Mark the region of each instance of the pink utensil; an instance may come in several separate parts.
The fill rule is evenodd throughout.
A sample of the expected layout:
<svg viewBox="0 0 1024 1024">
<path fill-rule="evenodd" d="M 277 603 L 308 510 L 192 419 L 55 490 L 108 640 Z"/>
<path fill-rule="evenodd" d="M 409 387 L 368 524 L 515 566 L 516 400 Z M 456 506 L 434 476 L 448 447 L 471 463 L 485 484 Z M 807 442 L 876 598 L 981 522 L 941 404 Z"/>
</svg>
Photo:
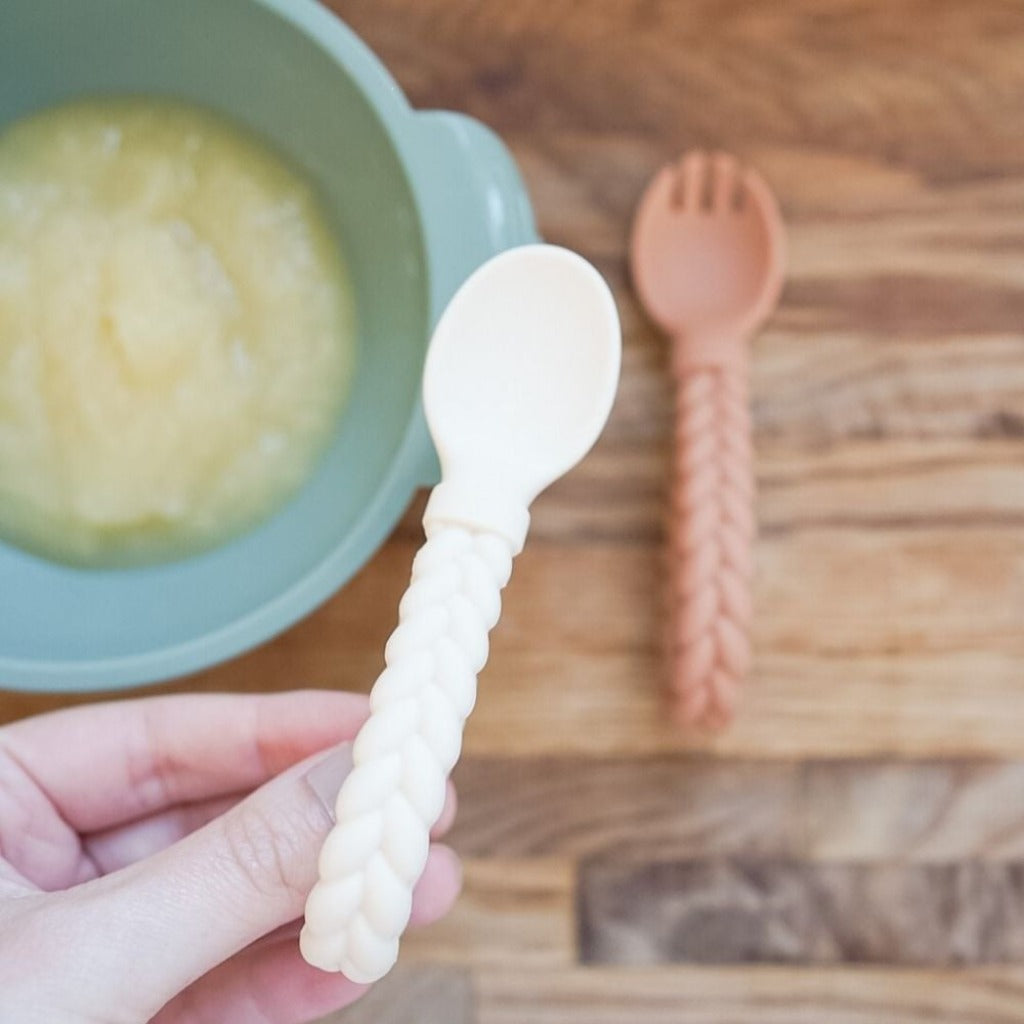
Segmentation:
<svg viewBox="0 0 1024 1024">
<path fill-rule="evenodd" d="M 774 309 L 783 284 L 784 230 L 775 199 L 762 177 L 727 155 L 692 152 L 657 173 L 642 198 L 633 224 L 630 251 L 634 285 L 649 316 L 672 340 L 671 366 L 676 387 L 673 466 L 670 487 L 668 637 L 671 682 L 677 715 L 684 724 L 721 728 L 731 720 L 750 660 L 752 546 L 755 530 L 751 429 L 748 394 L 749 339 Z"/>
</svg>

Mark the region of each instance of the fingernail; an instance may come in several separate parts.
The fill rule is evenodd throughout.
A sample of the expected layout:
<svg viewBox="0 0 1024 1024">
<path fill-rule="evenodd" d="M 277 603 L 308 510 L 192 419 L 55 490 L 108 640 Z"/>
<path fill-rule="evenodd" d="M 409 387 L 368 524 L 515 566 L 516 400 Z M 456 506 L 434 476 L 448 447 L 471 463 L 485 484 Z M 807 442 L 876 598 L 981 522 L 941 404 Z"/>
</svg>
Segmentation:
<svg viewBox="0 0 1024 1024">
<path fill-rule="evenodd" d="M 333 820 L 335 816 L 335 805 L 338 793 L 344 780 L 353 768 L 352 743 L 344 743 L 334 749 L 308 771 L 304 777 L 310 787 L 326 808 Z"/>
</svg>

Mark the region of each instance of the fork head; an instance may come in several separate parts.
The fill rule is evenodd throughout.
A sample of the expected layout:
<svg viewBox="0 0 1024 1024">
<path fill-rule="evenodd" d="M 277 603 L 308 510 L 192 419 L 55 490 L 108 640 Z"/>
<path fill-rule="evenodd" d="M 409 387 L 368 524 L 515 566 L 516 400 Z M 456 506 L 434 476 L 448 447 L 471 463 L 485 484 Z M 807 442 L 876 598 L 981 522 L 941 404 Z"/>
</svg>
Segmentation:
<svg viewBox="0 0 1024 1024">
<path fill-rule="evenodd" d="M 769 315 L 781 292 L 784 258 L 784 233 L 778 206 L 767 184 L 753 169 L 744 169 L 729 155 L 690 152 L 677 163 L 659 170 L 641 199 L 634 223 L 629 247 L 635 287 L 650 317 L 667 333 L 675 337 L 742 340 Z"/>
</svg>

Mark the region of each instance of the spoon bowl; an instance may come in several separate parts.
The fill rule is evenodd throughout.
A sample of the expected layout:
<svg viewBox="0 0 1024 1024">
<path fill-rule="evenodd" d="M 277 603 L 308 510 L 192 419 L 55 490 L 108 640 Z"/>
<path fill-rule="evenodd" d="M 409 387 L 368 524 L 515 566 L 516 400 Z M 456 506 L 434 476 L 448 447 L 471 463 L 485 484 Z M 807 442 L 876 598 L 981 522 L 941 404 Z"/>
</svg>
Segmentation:
<svg viewBox="0 0 1024 1024">
<path fill-rule="evenodd" d="M 621 358 L 620 326 L 614 300 L 602 277 L 586 260 L 569 250 L 549 245 L 525 245 L 500 254 L 478 269 L 457 293 L 435 329 L 424 371 L 424 404 L 427 420 L 442 465 L 442 482 L 432 495 L 427 517 L 447 515 L 453 508 L 488 510 L 486 524 L 520 545 L 527 508 L 537 494 L 579 461 L 593 445 L 607 420 L 617 387 Z"/>
</svg>

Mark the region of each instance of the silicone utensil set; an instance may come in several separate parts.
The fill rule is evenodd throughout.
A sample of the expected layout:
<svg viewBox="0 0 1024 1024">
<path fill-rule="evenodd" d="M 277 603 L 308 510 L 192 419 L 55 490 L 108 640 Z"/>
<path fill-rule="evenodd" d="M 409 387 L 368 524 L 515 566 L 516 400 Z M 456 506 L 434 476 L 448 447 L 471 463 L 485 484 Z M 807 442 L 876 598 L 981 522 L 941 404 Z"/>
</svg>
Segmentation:
<svg viewBox="0 0 1024 1024">
<path fill-rule="evenodd" d="M 488 635 L 500 617 L 502 592 L 529 529 L 529 507 L 536 495 L 575 465 L 597 440 L 612 406 L 619 375 L 622 342 L 614 300 L 598 273 L 581 257 L 554 246 L 532 245 L 509 250 L 484 264 L 459 290 L 435 329 L 422 380 L 425 415 L 441 461 L 443 479 L 431 494 L 424 516 L 426 542 L 413 562 L 411 583 L 400 604 L 398 626 L 386 644 L 385 669 L 371 692 L 371 715 L 354 742 L 354 767 L 337 796 L 336 824 L 321 850 L 318 882 L 308 898 L 300 949 L 309 963 L 365 984 L 377 980 L 393 966 L 411 910 L 412 891 L 426 863 L 430 831 L 443 810 L 447 778 L 460 755 L 463 727 L 476 699 L 476 678 L 488 657 Z M 754 522 L 745 342 L 770 311 L 781 287 L 782 229 L 775 202 L 761 178 L 724 156 L 693 155 L 657 174 L 640 205 L 630 246 L 637 289 L 652 318 L 673 340 L 672 370 L 678 385 L 675 468 L 672 485 L 670 649 L 681 716 L 687 721 L 718 725 L 729 719 L 749 656 L 749 583 Z"/>
</svg>

